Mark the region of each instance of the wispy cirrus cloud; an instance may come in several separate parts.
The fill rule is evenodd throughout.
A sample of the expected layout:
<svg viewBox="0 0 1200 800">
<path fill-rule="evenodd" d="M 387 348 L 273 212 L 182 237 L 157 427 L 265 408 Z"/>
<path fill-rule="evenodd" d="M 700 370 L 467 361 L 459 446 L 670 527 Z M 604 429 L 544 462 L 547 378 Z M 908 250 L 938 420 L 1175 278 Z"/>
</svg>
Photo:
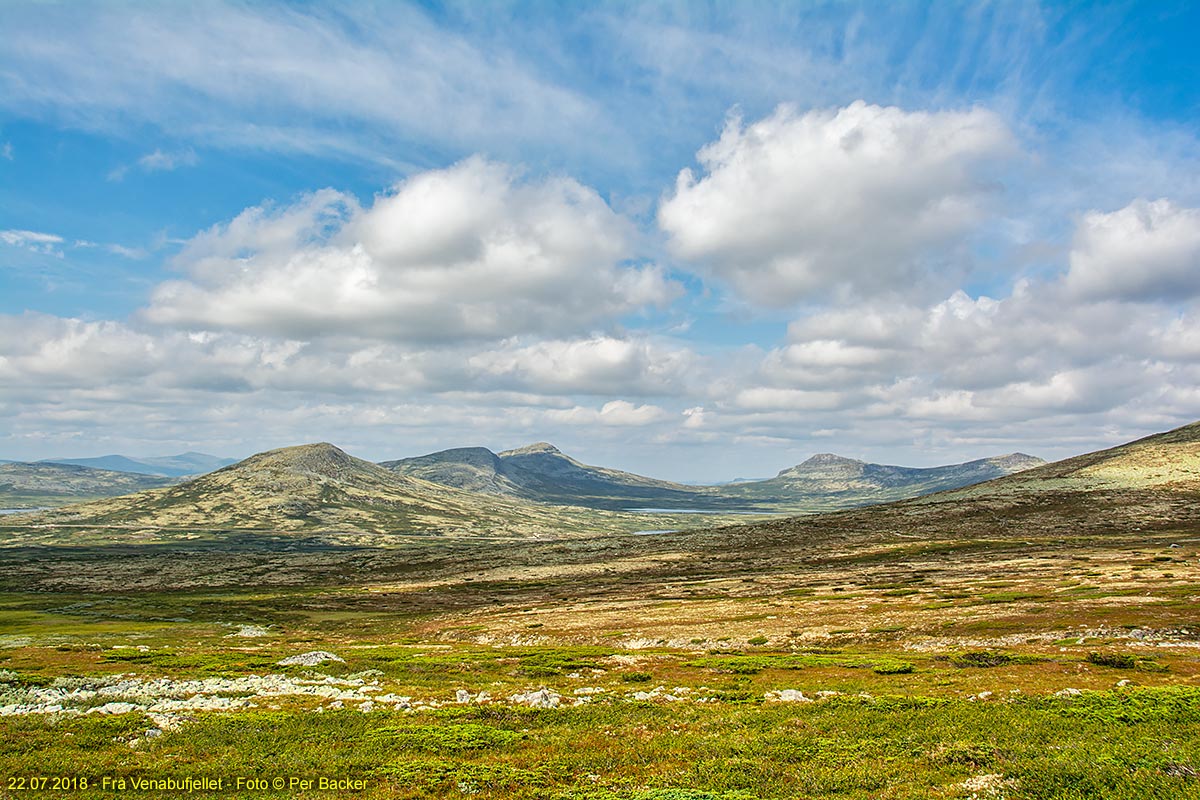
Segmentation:
<svg viewBox="0 0 1200 800">
<path fill-rule="evenodd" d="M 123 164 L 114 168 L 107 173 L 107 179 L 112 182 L 119 182 L 125 179 L 131 169 L 136 168 L 146 173 L 163 172 L 170 172 L 183 167 L 197 166 L 199 159 L 194 150 L 190 148 L 176 151 L 167 151 L 157 148 L 141 157 L 132 164 Z"/>
<path fill-rule="evenodd" d="M 53 234 L 33 231 L 9 229 L 0 231 L 0 241 L 10 246 L 22 248 L 37 253 L 59 257 L 63 257 L 61 246 L 64 241 L 63 237 Z"/>
<path fill-rule="evenodd" d="M 143 6 L 132 16 L 122 4 L 71 8 L 7 6 L 0 13 L 10 44 L 0 55 L 0 107 L 93 130 L 108 131 L 147 124 L 192 141 L 249 149 L 331 153 L 389 160 L 387 142 L 410 141 L 423 149 L 439 139 L 472 149 L 490 144 L 504 147 L 515 138 L 541 137 L 559 143 L 608 127 L 587 97 L 541 76 L 513 53 L 481 49 L 470 41 L 435 25 L 417 8 L 398 5 L 300 8 L 278 2 L 252 5 L 218 2 L 187 7 Z M 180 163 L 177 155 L 150 153 L 140 166 L 153 169 Z"/>
</svg>

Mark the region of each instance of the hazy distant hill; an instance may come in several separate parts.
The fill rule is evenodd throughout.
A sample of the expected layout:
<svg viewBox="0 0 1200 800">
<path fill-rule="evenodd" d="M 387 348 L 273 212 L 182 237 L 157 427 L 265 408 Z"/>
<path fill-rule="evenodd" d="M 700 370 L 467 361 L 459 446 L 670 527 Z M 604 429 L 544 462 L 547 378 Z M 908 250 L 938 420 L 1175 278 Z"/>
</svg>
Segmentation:
<svg viewBox="0 0 1200 800">
<path fill-rule="evenodd" d="M 121 455 L 111 455 L 87 458 L 44 459 L 41 463 L 68 464 L 131 473 L 176 477 L 203 474 L 235 463 L 236 459 L 222 458 L 201 453 L 190 452 L 179 455 L 143 458 L 133 458 Z"/>
<path fill-rule="evenodd" d="M 520 535 L 550 531 L 630 529 L 633 521 L 591 510 L 549 507 L 511 498 L 461 490 L 403 475 L 349 455 L 331 444 L 319 443 L 267 451 L 216 471 L 166 488 L 39 513 L 37 520 L 57 524 L 208 530 L 233 528 L 272 531 L 316 531 L 345 533 L 487 534 Z"/>
<path fill-rule="evenodd" d="M 169 485 L 175 481 L 167 478 L 92 468 L 86 466 L 45 463 L 8 462 L 0 465 L 0 508 L 15 508 L 56 506 L 126 494 Z"/>
<path fill-rule="evenodd" d="M 495 454 L 484 448 L 458 448 L 409 459 L 384 462 L 380 465 L 402 474 L 468 490 L 515 496 L 547 503 L 566 503 L 613 509 L 645 507 L 727 510 L 751 508 L 785 508 L 795 510 L 827 510 L 895 500 L 972 484 L 1045 463 L 1039 458 L 1016 454 L 933 468 L 909 468 L 872 464 L 829 454 L 818 455 L 767 480 L 711 486 L 693 486 L 645 477 L 627 472 L 582 464 L 545 442 Z"/>
</svg>

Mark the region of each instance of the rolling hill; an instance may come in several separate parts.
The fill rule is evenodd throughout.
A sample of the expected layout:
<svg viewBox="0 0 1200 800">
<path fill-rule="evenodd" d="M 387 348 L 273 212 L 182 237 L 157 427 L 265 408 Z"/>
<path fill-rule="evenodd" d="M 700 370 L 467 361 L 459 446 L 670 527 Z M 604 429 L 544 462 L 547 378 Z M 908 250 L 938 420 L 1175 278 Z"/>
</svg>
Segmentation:
<svg viewBox="0 0 1200 800">
<path fill-rule="evenodd" d="M 944 496 L 938 499 L 970 498 L 987 495 L 1038 494 L 1050 492 L 1072 493 L 1159 490 L 1174 493 L 1190 493 L 1200 490 L 1200 421 L 1108 449 L 1085 454 L 1026 470 L 1020 473 Z"/>
<path fill-rule="evenodd" d="M 0 465 L 0 508 L 51 507 L 126 494 L 169 485 L 174 482 L 167 478 L 94 468 L 85 466 L 45 463 L 8 462 Z"/>
<path fill-rule="evenodd" d="M 1072 559 L 1097 559 L 1085 553 L 1102 551 L 1104 560 L 1127 566 L 1133 555 L 1163 547 L 1164 539 L 1178 549 L 1194 542 L 1200 518 L 1200 426 L 1199 422 L 1114 447 L 1062 460 L 977 484 L 886 504 L 819 515 L 781 519 L 696 532 L 691 546 L 712 562 L 729 560 L 724 552 L 738 552 L 735 570 L 771 570 L 816 548 L 840 554 L 839 560 L 875 564 L 903 582 L 924 562 L 952 572 L 969 560 L 985 556 L 997 579 L 1029 569 L 1029 559 L 1039 559 L 1051 572 Z"/>
</svg>

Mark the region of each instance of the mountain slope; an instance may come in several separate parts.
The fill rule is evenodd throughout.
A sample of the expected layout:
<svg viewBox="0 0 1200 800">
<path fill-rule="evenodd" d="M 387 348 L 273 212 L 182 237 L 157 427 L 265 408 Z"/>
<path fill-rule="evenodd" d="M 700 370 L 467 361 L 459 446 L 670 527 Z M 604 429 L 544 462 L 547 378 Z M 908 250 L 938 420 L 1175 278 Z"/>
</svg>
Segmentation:
<svg viewBox="0 0 1200 800">
<path fill-rule="evenodd" d="M 9 462 L 0 464 L 0 507 L 13 508 L 44 506 L 56 506 L 121 495 L 169 485 L 174 481 L 167 478 L 92 468 L 84 466 L 44 463 Z"/>
<path fill-rule="evenodd" d="M 46 459 L 41 463 L 68 464 L 123 472 L 170 477 L 179 477 L 202 474 L 233 464 L 236 460 L 223 458 L 195 452 L 189 452 L 177 455 L 145 458 L 133 458 L 121 455 L 111 455 L 87 458 Z"/>
<path fill-rule="evenodd" d="M 498 456 L 504 466 L 506 474 L 522 487 L 525 496 L 549 503 L 579 503 L 591 506 L 617 509 L 653 505 L 675 508 L 691 507 L 716 509 L 732 505 L 729 501 L 705 487 L 694 487 L 617 470 L 583 464 L 547 443 L 541 442 L 502 452 Z"/>
<path fill-rule="evenodd" d="M 464 490 L 500 495 L 522 496 L 522 488 L 507 475 L 502 460 L 494 453 L 483 447 L 465 447 L 451 449 L 413 458 L 380 463 L 380 466 L 396 473 Z"/>
<path fill-rule="evenodd" d="M 1055 492 L 1083 493 L 1100 491 L 1117 492 L 1121 491 L 1162 490 L 1184 493 L 1200 492 L 1200 421 L 1118 446 L 1054 462 L 986 483 L 964 488 L 939 498 L 945 499 Z"/>
<path fill-rule="evenodd" d="M 630 530 L 638 521 L 580 509 L 552 508 L 527 503 L 518 499 L 468 492 L 405 476 L 349 455 L 330 444 L 320 443 L 279 449 L 258 454 L 236 464 L 168 488 L 74 506 L 21 519 L 52 525 L 136 527 L 191 530 L 246 529 L 277 531 L 321 531 L 350 533 L 466 534 L 479 533 L 517 535 L 555 531 L 566 533 L 576 530 Z"/>
</svg>

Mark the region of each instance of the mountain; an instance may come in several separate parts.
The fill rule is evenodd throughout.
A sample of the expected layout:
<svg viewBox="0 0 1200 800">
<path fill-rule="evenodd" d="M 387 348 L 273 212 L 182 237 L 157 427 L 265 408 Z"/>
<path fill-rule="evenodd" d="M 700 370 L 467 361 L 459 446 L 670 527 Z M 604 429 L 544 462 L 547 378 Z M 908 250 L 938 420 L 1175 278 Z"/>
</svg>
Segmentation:
<svg viewBox="0 0 1200 800">
<path fill-rule="evenodd" d="M 645 507 L 722 511 L 757 509 L 805 511 L 830 510 L 895 500 L 968 485 L 1043 464 L 1042 460 L 1019 453 L 947 466 L 928 468 L 909 468 L 874 464 L 823 453 L 765 480 L 703 486 L 679 484 L 579 462 L 547 443 L 542 442 L 496 454 L 484 448 L 458 448 L 409 459 L 384 462 L 380 465 L 401 474 L 467 490 L 513 496 L 545 503 L 574 504 L 615 510 Z"/>
<path fill-rule="evenodd" d="M 87 458 L 45 459 L 42 463 L 68 464 L 122 472 L 171 477 L 180 477 L 207 473 L 235 463 L 235 459 L 222 458 L 201 453 L 188 452 L 179 455 L 144 458 L 133 458 L 121 455 L 111 455 Z"/>
<path fill-rule="evenodd" d="M 174 481 L 166 478 L 73 465 L 42 463 L 0 462 L 0 507 L 15 508 L 54 506 L 122 495 L 168 485 Z"/>
<path fill-rule="evenodd" d="M 464 490 L 499 495 L 521 496 L 522 488 L 506 472 L 504 463 L 495 453 L 483 447 L 465 447 L 451 449 L 409 459 L 382 462 L 380 466 L 397 473 Z"/>
<path fill-rule="evenodd" d="M 822 510 L 887 502 L 975 484 L 1036 467 L 1045 463 L 1042 459 L 1020 453 L 931 468 L 915 468 L 875 464 L 827 453 L 815 455 L 799 465 L 783 470 L 775 478 L 747 483 L 721 486 L 723 494 L 766 502 L 803 503 Z"/>
<path fill-rule="evenodd" d="M 457 448 L 413 458 L 384 462 L 380 465 L 397 473 L 468 490 L 510 496 L 549 504 L 574 505 L 613 510 L 652 506 L 685 509 L 698 508 L 716 510 L 740 504 L 713 492 L 709 487 L 689 486 L 606 468 L 586 465 L 566 455 L 551 444 L 540 442 L 496 454 L 482 447 Z"/>
<path fill-rule="evenodd" d="M 719 508 L 731 504 L 706 488 L 685 485 L 608 468 L 586 465 L 566 455 L 548 443 L 540 442 L 523 447 L 502 452 L 498 456 L 508 474 L 521 486 L 528 497 L 549 503 L 578 503 L 594 507 L 623 508 L 654 505 L 675 508 Z"/>
<path fill-rule="evenodd" d="M 230 529 L 269 531 L 316 531 L 341 533 L 468 534 L 524 535 L 549 531 L 596 530 L 632 530 L 639 521 L 588 510 L 539 506 L 514 498 L 465 491 L 403 475 L 349 455 L 329 443 L 317 443 L 266 451 L 211 473 L 165 488 L 59 509 L 23 519 L 47 525 L 134 527 L 196 531 Z"/>
</svg>

